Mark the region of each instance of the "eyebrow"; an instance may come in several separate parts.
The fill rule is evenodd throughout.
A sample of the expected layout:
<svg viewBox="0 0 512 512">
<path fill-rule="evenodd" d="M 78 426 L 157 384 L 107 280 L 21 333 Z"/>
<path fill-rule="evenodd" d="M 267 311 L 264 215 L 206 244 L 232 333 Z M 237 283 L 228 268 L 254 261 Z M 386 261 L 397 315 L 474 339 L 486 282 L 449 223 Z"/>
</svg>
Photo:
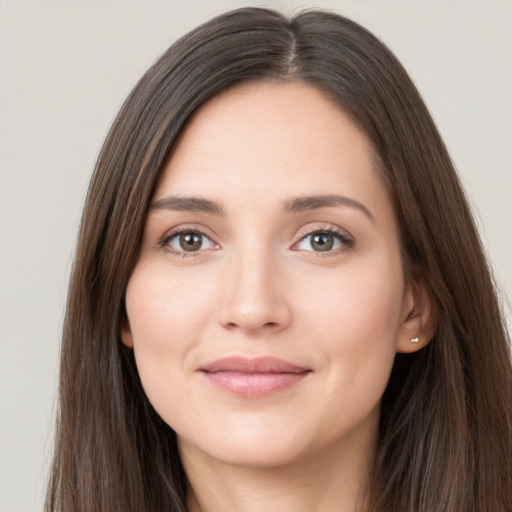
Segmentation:
<svg viewBox="0 0 512 512">
<path fill-rule="evenodd" d="M 368 208 L 358 201 L 348 197 L 340 195 L 319 195 L 315 196 L 300 197 L 289 200 L 285 204 L 285 210 L 291 213 L 296 213 L 328 207 L 339 206 L 354 208 L 360 211 L 374 223 L 376 222 L 375 218 Z"/>
<path fill-rule="evenodd" d="M 152 204 L 150 208 L 152 210 L 159 210 L 164 209 L 169 210 L 189 212 L 202 212 L 222 216 L 224 212 L 221 206 L 216 202 L 203 198 L 195 197 L 169 196 L 161 199 Z"/>
<path fill-rule="evenodd" d="M 371 212 L 363 204 L 356 200 L 342 195 L 319 195 L 315 196 L 307 196 L 294 198 L 285 202 L 284 211 L 291 213 L 298 213 L 327 207 L 340 206 L 355 208 L 367 216 L 371 221 L 375 223 L 375 218 Z M 161 199 L 152 204 L 150 210 L 162 210 L 160 209 L 188 212 L 201 212 L 220 216 L 224 216 L 224 210 L 219 204 L 211 200 L 200 197 L 169 196 Z"/>
</svg>

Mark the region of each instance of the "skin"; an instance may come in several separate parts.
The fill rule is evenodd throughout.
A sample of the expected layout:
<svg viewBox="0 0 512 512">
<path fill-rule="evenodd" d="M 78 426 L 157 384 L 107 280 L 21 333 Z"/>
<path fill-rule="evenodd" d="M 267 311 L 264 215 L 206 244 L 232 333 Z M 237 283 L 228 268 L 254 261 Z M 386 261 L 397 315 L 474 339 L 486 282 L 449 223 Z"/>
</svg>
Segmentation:
<svg viewBox="0 0 512 512">
<path fill-rule="evenodd" d="M 381 396 L 385 389 L 396 353 L 417 350 L 427 343 L 433 326 L 430 299 L 421 284 L 405 281 L 401 256 L 399 231 L 392 204 L 378 173 L 367 138 L 341 109 L 315 89 L 304 84 L 253 83 L 239 86 L 210 100 L 194 116 L 182 134 L 160 178 L 146 224 L 139 260 L 129 281 L 126 296 L 128 323 L 122 330 L 123 343 L 133 348 L 144 389 L 157 412 L 177 433 L 181 456 L 189 481 L 189 511 L 254 511 L 270 507 L 275 511 L 360 511 L 375 448 Z M 198 368 L 213 361 L 231 355 L 248 357 L 273 356 L 310 370 L 300 383 L 262 397 L 236 396 L 212 384 Z M 289 206 L 297 198 L 336 195 L 350 199 L 341 203 L 303 206 L 291 212 Z M 190 202 L 168 200 L 174 198 L 202 198 L 215 203 L 215 208 L 191 210 Z M 176 228 L 200 238 L 197 250 L 186 251 Z M 321 231 L 332 250 L 321 251 L 310 235 Z M 409 341 L 419 335 L 419 344 Z"/>
</svg>

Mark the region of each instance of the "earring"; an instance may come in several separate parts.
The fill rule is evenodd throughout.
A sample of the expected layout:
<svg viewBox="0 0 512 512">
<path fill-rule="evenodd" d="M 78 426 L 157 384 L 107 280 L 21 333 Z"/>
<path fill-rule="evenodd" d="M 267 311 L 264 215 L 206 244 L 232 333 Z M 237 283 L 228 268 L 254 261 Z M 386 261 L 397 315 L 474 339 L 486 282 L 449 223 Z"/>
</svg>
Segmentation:
<svg viewBox="0 0 512 512">
<path fill-rule="evenodd" d="M 415 344 L 419 342 L 419 337 L 414 337 L 416 338 L 411 338 L 410 341 L 411 343 Z"/>
</svg>

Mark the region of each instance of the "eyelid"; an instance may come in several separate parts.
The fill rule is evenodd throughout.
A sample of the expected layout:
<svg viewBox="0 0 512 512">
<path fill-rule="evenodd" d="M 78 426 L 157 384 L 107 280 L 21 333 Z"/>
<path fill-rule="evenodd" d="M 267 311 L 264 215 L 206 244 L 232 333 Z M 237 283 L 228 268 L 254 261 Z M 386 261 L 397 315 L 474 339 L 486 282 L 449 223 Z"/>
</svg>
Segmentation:
<svg viewBox="0 0 512 512">
<path fill-rule="evenodd" d="M 202 226 L 195 224 L 185 224 L 183 225 L 179 225 L 169 229 L 159 240 L 159 245 L 173 254 L 185 257 L 193 257 L 198 256 L 209 250 L 215 250 L 221 246 L 214 240 L 215 237 L 208 233 L 209 230 Z M 175 249 L 170 246 L 170 241 L 174 238 L 182 233 L 186 233 L 188 232 L 197 233 L 211 241 L 215 248 L 216 249 L 204 249 L 196 251 L 180 251 Z"/>
<path fill-rule="evenodd" d="M 290 249 L 305 252 L 311 252 L 319 256 L 328 256 L 338 254 L 349 248 L 353 247 L 354 243 L 354 239 L 352 235 L 345 230 L 334 224 L 318 223 L 310 223 L 299 230 L 294 238 L 296 240 Z M 207 251 L 220 249 L 220 245 L 215 240 L 216 237 L 211 234 L 209 229 L 204 226 L 193 223 L 175 226 L 166 231 L 158 243 L 172 254 L 187 257 L 199 256 Z M 171 247 L 169 242 L 181 233 L 187 232 L 195 232 L 207 238 L 215 247 L 207 249 L 202 249 L 190 252 L 177 250 Z M 298 249 L 294 249 L 297 245 L 307 237 L 317 233 L 325 233 L 333 235 L 342 243 L 342 247 L 324 252 L 320 251 L 310 251 Z"/>
<path fill-rule="evenodd" d="M 313 252 L 315 255 L 324 256 L 334 255 L 354 246 L 355 241 L 353 236 L 345 230 L 334 224 L 324 224 L 317 224 L 313 226 L 309 224 L 301 229 L 297 234 L 297 241 L 292 245 L 292 250 L 296 250 L 298 251 L 301 249 L 293 249 L 295 247 L 306 238 L 317 233 L 326 233 L 335 236 L 344 245 L 340 248 L 325 252 L 319 251 L 309 251 L 303 250 L 303 252 Z"/>
</svg>

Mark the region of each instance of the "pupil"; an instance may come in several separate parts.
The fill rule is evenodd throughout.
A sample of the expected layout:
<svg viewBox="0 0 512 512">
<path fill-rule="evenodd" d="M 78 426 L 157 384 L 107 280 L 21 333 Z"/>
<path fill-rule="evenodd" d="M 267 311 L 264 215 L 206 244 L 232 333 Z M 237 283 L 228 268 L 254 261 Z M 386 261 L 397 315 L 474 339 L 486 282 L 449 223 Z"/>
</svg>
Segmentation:
<svg viewBox="0 0 512 512">
<path fill-rule="evenodd" d="M 323 233 L 325 234 L 317 234 L 313 236 L 312 241 L 312 245 L 315 250 L 320 251 L 328 251 L 332 249 L 333 245 L 333 239 L 332 235 L 330 235 Z"/>
<path fill-rule="evenodd" d="M 186 233 L 181 235 L 180 236 L 180 244 L 182 248 L 186 251 L 195 251 L 201 248 L 201 235 L 194 233 Z"/>
</svg>

